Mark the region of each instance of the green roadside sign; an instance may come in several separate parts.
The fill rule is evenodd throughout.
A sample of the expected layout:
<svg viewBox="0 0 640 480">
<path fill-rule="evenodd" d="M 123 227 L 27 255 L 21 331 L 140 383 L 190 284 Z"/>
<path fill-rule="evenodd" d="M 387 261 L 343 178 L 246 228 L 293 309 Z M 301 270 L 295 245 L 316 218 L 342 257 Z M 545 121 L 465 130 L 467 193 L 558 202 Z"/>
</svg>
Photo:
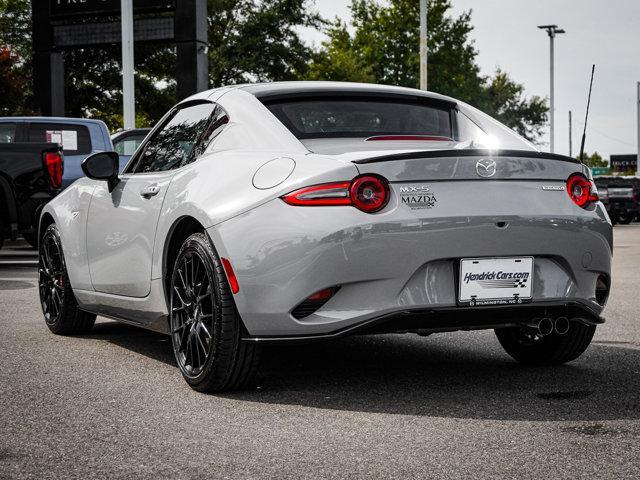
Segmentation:
<svg viewBox="0 0 640 480">
<path fill-rule="evenodd" d="M 609 173 L 609 168 L 607 167 L 591 167 L 592 175 L 605 175 Z"/>
</svg>

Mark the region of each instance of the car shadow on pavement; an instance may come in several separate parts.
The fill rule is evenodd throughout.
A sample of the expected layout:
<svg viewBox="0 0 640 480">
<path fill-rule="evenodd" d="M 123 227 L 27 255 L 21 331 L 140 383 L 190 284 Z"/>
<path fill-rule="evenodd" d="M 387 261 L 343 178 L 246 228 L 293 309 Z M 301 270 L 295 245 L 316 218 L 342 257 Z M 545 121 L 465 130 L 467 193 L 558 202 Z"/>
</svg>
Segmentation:
<svg viewBox="0 0 640 480">
<path fill-rule="evenodd" d="M 640 347 L 622 342 L 594 342 L 580 359 L 566 365 L 555 367 L 525 367 L 511 360 L 489 332 L 450 334 L 425 338 L 414 335 L 357 336 L 319 344 L 265 347 L 256 386 L 250 390 L 219 395 L 223 397 L 270 404 L 287 404 L 345 411 L 483 419 L 536 421 L 590 421 L 640 418 Z M 168 364 L 175 365 L 168 337 L 117 323 L 97 324 L 91 338 L 102 339 Z"/>
<path fill-rule="evenodd" d="M 82 338 L 87 338 L 105 341 L 155 360 L 177 367 L 174 359 L 169 336 L 147 330 L 133 326 L 113 321 L 96 323 L 89 334 L 81 335 Z"/>
</svg>

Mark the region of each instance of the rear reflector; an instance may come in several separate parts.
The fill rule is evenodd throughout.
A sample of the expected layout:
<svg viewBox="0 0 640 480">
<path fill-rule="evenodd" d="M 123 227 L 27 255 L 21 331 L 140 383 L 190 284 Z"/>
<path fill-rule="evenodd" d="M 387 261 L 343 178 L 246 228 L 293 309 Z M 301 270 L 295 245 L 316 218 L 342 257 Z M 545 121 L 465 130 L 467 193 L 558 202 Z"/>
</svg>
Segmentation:
<svg viewBox="0 0 640 480">
<path fill-rule="evenodd" d="M 221 261 L 229 282 L 230 287 L 233 294 L 237 294 L 239 291 L 239 285 L 235 273 L 229 260 L 225 258 L 221 257 Z"/>
<path fill-rule="evenodd" d="M 305 318 L 315 312 L 324 305 L 327 301 L 333 297 L 340 287 L 331 287 L 319 291 L 311 295 L 292 310 L 291 314 L 294 318 L 299 319 Z"/>
<path fill-rule="evenodd" d="M 49 179 L 50 183 L 53 188 L 60 188 L 62 183 L 63 169 L 63 162 L 62 157 L 59 153 L 55 152 L 46 152 L 44 158 L 45 166 L 49 175 Z"/>
</svg>

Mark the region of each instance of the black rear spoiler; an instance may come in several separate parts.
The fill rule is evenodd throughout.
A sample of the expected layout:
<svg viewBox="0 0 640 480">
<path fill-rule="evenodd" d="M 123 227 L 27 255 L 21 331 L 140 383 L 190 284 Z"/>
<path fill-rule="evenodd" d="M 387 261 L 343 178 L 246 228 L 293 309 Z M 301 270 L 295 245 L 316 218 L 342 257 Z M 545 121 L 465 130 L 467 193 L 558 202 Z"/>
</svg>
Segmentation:
<svg viewBox="0 0 640 480">
<path fill-rule="evenodd" d="M 580 164 L 580 162 L 576 159 L 568 156 L 544 152 L 521 150 L 498 150 L 476 149 L 447 149 L 445 150 L 433 150 L 417 151 L 398 154 L 385 155 L 363 159 L 353 161 L 353 163 L 360 164 L 365 164 L 424 158 L 465 157 L 514 157 L 538 159 L 561 161 Z"/>
</svg>

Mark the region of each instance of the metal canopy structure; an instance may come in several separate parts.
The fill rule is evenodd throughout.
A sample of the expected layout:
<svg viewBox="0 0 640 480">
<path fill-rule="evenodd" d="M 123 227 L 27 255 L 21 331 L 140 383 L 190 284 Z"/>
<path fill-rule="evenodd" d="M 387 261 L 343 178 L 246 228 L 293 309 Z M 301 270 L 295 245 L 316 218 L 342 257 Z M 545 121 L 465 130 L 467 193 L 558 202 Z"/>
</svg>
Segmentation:
<svg viewBox="0 0 640 480">
<path fill-rule="evenodd" d="M 34 87 L 36 106 L 44 116 L 64 116 L 65 110 L 63 51 L 67 50 L 117 44 L 121 44 L 120 0 L 86 0 L 80 3 L 73 0 L 48 0 L 44 2 L 32 2 L 34 66 Z M 134 16 L 134 42 L 173 41 L 176 45 L 177 56 L 176 67 L 177 95 L 179 100 L 208 88 L 207 31 L 207 0 L 133 0 Z"/>
</svg>

